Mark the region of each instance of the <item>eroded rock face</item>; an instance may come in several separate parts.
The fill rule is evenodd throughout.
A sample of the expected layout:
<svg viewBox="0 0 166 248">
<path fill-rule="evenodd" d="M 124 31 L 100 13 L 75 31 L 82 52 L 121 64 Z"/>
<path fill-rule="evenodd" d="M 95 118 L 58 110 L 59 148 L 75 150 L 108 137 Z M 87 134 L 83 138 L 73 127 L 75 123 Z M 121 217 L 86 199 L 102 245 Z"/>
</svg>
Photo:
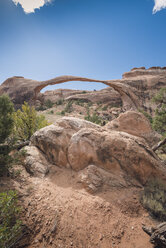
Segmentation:
<svg viewBox="0 0 166 248">
<path fill-rule="evenodd" d="M 107 129 L 111 130 L 122 131 L 132 135 L 137 136 L 143 138 L 152 146 L 152 145 L 157 143 L 160 139 L 160 137 L 157 133 L 153 131 L 150 124 L 148 120 L 142 113 L 133 111 L 127 111 L 127 112 L 120 114 L 119 117 L 108 123 L 105 127 Z"/>
<path fill-rule="evenodd" d="M 48 161 L 42 153 L 37 147 L 33 146 L 29 146 L 25 147 L 26 152 L 25 165 L 28 172 L 34 176 L 41 177 L 45 176 L 49 171 L 48 165 Z"/>
<path fill-rule="evenodd" d="M 123 185 L 127 180 L 129 183 L 131 178 L 142 184 L 143 184 L 152 176 L 161 176 L 163 172 L 163 169 L 158 159 L 152 150 L 148 146 L 146 142 L 142 139 L 124 132 L 114 131 L 106 131 L 101 127 L 90 122 L 75 118 L 65 117 L 58 122 L 42 129 L 34 134 L 31 139 L 31 145 L 39 149 L 48 161 L 58 166 L 72 169 L 78 171 L 88 168 L 89 165 L 93 165 L 106 171 L 116 178 L 118 176 L 123 178 Z M 101 180 L 95 179 L 102 184 L 102 175 Z"/>
<path fill-rule="evenodd" d="M 97 102 L 104 103 L 109 103 L 109 104 L 121 106 L 122 104 L 121 98 L 118 92 L 109 87 L 108 88 L 97 91 L 88 91 L 74 90 L 64 89 L 60 89 L 49 91 L 47 91 L 42 94 L 41 95 L 41 100 L 44 102 L 48 101 L 46 100 L 50 100 L 54 103 L 61 99 L 68 100 L 81 100 L 86 102 L 99 103 Z"/>
<path fill-rule="evenodd" d="M 68 150 L 68 159 L 72 169 L 77 170 L 83 169 L 92 163 L 106 170 L 108 170 L 112 173 L 117 173 L 121 172 L 126 173 L 138 179 L 140 182 L 145 183 L 148 178 L 157 174 L 157 170 L 156 163 L 158 163 L 157 157 L 155 155 L 148 146 L 143 140 L 136 137 L 123 132 L 118 132 L 114 131 L 108 132 L 100 131 L 92 129 L 83 129 L 78 132 L 72 136 Z"/>
<path fill-rule="evenodd" d="M 95 165 L 88 165 L 86 168 L 78 172 L 78 183 L 81 183 L 84 188 L 89 192 L 91 193 L 95 193 L 101 191 L 105 188 L 114 188 L 119 189 L 126 188 L 132 186 L 141 187 L 141 185 L 135 178 L 129 177 L 128 178 L 124 176 L 124 174 L 119 171 L 119 173 L 118 174 L 114 173 L 110 173 L 110 172 Z"/>
</svg>

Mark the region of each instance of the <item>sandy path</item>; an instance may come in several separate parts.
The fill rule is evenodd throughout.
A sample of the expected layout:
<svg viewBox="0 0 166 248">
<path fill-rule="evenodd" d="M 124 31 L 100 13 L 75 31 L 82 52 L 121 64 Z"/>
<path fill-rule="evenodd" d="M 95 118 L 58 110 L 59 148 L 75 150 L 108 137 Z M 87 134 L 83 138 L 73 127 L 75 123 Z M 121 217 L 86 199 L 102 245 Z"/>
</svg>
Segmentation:
<svg viewBox="0 0 166 248">
<path fill-rule="evenodd" d="M 138 189 L 134 188 L 117 190 L 118 189 L 108 189 L 95 195 L 92 195 L 85 191 L 77 181 L 77 173 L 67 170 L 61 169 L 54 167 L 49 175 L 45 179 L 34 178 L 30 178 L 28 184 L 31 189 L 29 195 L 25 198 L 24 203 L 26 207 L 25 216 L 25 220 L 32 229 L 33 238 L 29 248 L 46 248 L 55 247 L 68 248 L 70 247 L 77 248 L 152 248 L 152 246 L 149 242 L 149 238 L 142 230 L 142 223 L 151 224 L 152 220 L 148 216 L 144 209 L 140 206 L 138 198 Z"/>
</svg>

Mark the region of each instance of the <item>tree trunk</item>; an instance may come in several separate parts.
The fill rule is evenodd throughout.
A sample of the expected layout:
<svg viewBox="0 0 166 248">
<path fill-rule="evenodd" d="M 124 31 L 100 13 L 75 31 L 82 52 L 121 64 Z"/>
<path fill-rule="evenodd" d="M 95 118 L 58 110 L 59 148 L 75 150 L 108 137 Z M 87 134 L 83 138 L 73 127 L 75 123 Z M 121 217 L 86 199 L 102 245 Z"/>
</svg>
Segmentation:
<svg viewBox="0 0 166 248">
<path fill-rule="evenodd" d="M 166 137 L 165 139 L 161 141 L 157 144 L 152 147 L 153 151 L 155 151 L 159 149 L 161 147 L 166 144 Z"/>
<path fill-rule="evenodd" d="M 164 222 L 162 223 L 156 227 L 155 228 L 151 227 L 142 226 L 144 227 L 142 227 L 143 231 L 147 233 L 150 237 L 150 242 L 156 246 L 154 247 L 162 248 L 166 248 L 166 222 Z"/>
</svg>

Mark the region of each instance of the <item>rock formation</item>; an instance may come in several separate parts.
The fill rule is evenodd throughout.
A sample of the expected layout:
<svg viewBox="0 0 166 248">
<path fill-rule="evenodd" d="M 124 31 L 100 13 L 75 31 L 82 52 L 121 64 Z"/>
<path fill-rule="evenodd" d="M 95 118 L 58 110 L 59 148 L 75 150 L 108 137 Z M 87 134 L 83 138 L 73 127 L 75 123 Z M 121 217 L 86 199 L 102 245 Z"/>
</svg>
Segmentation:
<svg viewBox="0 0 166 248">
<path fill-rule="evenodd" d="M 40 98 L 42 102 L 46 102 L 47 100 L 51 100 L 51 102 L 55 103 L 59 100 L 61 99 L 68 100 L 81 100 L 86 102 L 99 103 L 108 103 L 111 105 L 116 105 L 120 106 L 122 105 L 121 98 L 118 92 L 117 92 L 110 87 L 97 91 L 84 91 L 80 90 L 60 89 L 47 91 L 41 94 L 41 98 Z"/>
<path fill-rule="evenodd" d="M 111 87 L 119 94 L 122 100 L 124 110 L 135 109 L 142 107 L 149 109 L 151 109 L 150 96 L 152 95 L 159 89 L 166 86 L 166 68 L 151 68 L 147 70 L 144 68 L 137 68 L 133 69 L 129 72 L 124 74 L 122 79 L 118 80 L 96 80 L 87 78 L 71 76 L 63 76 L 57 77 L 53 79 L 45 81 L 36 81 L 28 79 L 24 79 L 23 77 L 15 77 L 7 79 L 0 87 L 0 95 L 4 94 L 4 93 L 9 95 L 17 108 L 25 101 L 34 104 L 36 100 L 42 100 L 42 95 L 40 92 L 43 88 L 49 85 L 53 85 L 71 81 L 80 81 L 97 82 L 102 83 Z"/>
<path fill-rule="evenodd" d="M 144 139 L 135 136 L 124 132 L 106 130 L 99 126 L 90 122 L 70 117 L 64 117 L 55 123 L 38 131 L 32 136 L 30 149 L 28 146 L 28 159 L 26 159 L 26 168 L 34 174 L 37 166 L 37 174 L 41 173 L 42 175 L 48 172 L 45 166 L 46 163 L 41 164 L 41 156 L 44 155 L 49 164 L 53 164 L 62 168 L 71 168 L 72 170 L 85 172 L 83 178 L 85 178 L 86 170 L 91 170 L 98 167 L 100 171 L 96 169 L 99 178 L 93 176 L 94 185 L 98 183 L 102 185 L 102 178 L 105 177 L 102 171 L 106 171 L 109 175 L 107 175 L 107 181 L 111 181 L 118 185 L 122 185 L 126 187 L 131 184 L 145 184 L 149 177 L 154 176 L 162 177 L 163 169 L 159 160 L 155 154 L 148 146 Z M 37 156 L 33 153 L 37 150 Z M 37 165 L 35 165 L 34 161 L 38 161 Z M 81 181 L 85 184 L 86 179 Z M 41 153 L 39 159 L 36 158 Z"/>
<path fill-rule="evenodd" d="M 113 130 L 121 131 L 129 133 L 129 134 L 143 138 L 152 146 L 152 145 L 157 143 L 160 139 L 160 135 L 153 131 L 149 121 L 148 120 L 142 113 L 133 111 L 126 111 L 126 112 L 119 115 L 119 117 L 108 123 L 105 127 L 106 129 Z"/>
</svg>

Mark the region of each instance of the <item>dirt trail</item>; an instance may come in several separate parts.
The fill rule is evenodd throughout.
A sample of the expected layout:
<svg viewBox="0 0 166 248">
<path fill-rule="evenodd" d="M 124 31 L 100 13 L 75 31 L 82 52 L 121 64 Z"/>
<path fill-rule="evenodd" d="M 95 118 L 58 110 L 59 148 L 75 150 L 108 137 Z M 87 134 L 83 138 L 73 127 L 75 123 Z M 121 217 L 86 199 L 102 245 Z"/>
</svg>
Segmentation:
<svg viewBox="0 0 166 248">
<path fill-rule="evenodd" d="M 70 247 L 77 248 L 153 248 L 149 242 L 149 238 L 142 230 L 142 223 L 151 224 L 152 222 L 148 215 L 139 203 L 139 189 L 135 188 L 125 189 L 123 188 L 119 190 L 115 189 L 105 189 L 101 192 L 95 195 L 87 193 L 78 182 L 77 173 L 70 170 L 58 168 L 54 166 L 46 178 L 41 179 L 27 176 L 23 178 L 23 183 L 20 187 L 23 193 L 22 201 L 25 206 L 24 216 L 24 220 L 31 229 L 30 245 L 27 248 L 57 248 L 55 247 L 68 248 Z"/>
</svg>

